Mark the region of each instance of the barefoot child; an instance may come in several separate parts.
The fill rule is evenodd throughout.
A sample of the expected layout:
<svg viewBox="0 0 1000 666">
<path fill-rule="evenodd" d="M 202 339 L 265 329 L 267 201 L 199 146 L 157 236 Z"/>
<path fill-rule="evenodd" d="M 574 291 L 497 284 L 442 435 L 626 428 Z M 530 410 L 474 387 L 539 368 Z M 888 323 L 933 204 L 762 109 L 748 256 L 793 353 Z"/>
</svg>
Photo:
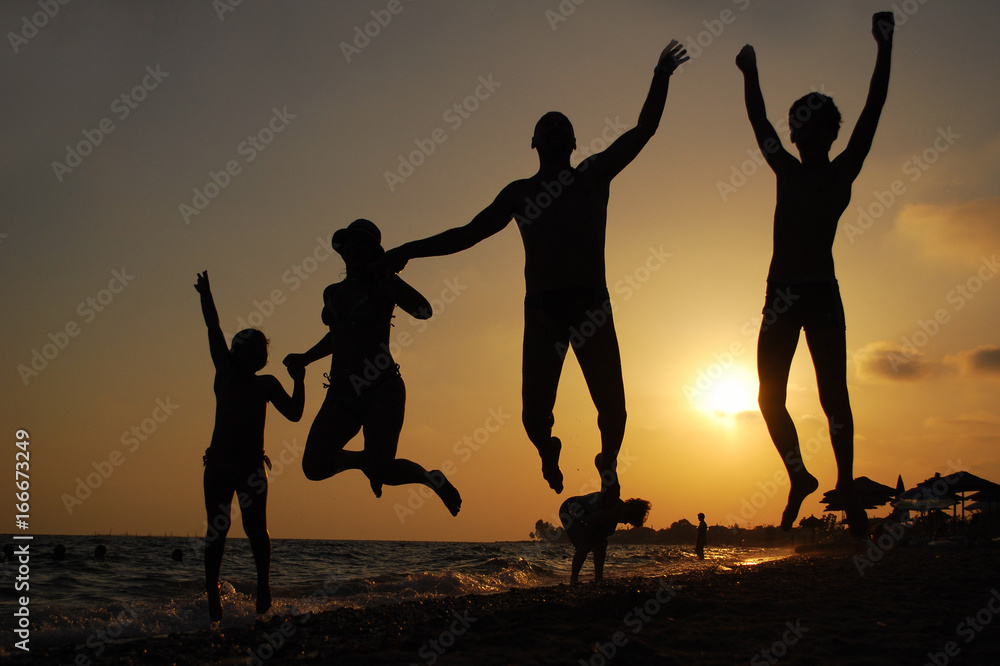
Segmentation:
<svg viewBox="0 0 1000 666">
<path fill-rule="evenodd" d="M 607 509 L 602 504 L 601 493 L 595 492 L 587 495 L 572 497 L 563 502 L 559 510 L 559 516 L 565 531 L 575 549 L 571 573 L 571 584 L 579 584 L 579 574 L 589 552 L 593 552 L 595 575 L 595 582 L 601 583 L 603 579 L 603 567 L 606 555 L 608 537 L 614 533 L 619 523 L 626 523 L 638 528 L 644 524 L 650 508 L 650 502 L 635 498 L 624 501 L 616 498 Z M 608 504 L 606 499 L 603 504 Z"/>
<path fill-rule="evenodd" d="M 866 103 L 844 151 L 831 161 L 829 151 L 839 132 L 840 114 L 829 97 L 814 92 L 795 102 L 790 111 L 791 140 L 799 150 L 800 160 L 786 151 L 766 115 L 753 47 L 745 45 L 735 60 L 744 77 L 745 105 L 758 145 L 777 178 L 777 202 L 774 216 L 773 253 L 767 279 L 765 314 L 758 341 L 759 405 L 769 432 L 790 476 L 790 492 L 780 525 L 786 531 L 792 528 L 803 499 L 818 488 L 818 481 L 805 468 L 795 427 L 785 405 L 789 369 L 802 328 L 815 366 L 820 402 L 827 417 L 838 473 L 836 487 L 845 506 L 849 529 L 856 537 L 868 534 L 867 515 L 854 494 L 853 467 L 853 420 L 846 380 L 846 357 L 845 316 L 834 269 L 832 246 L 839 219 L 850 201 L 851 188 L 870 149 L 887 93 L 894 26 L 892 12 L 874 14 L 872 32 L 877 45 L 877 57 Z"/>
<path fill-rule="evenodd" d="M 263 615 L 271 606 L 269 582 L 270 546 L 266 523 L 267 476 L 264 466 L 270 464 L 264 453 L 264 429 L 267 402 L 272 403 L 282 415 L 292 421 L 300 420 L 304 406 L 304 368 L 288 368 L 294 383 L 293 395 L 289 396 L 275 376 L 255 374 L 266 365 L 268 341 L 258 329 L 245 329 L 234 336 L 231 348 L 227 348 L 206 271 L 198 275 L 195 287 L 201 296 L 201 306 L 208 332 L 210 350 L 215 369 L 214 389 L 217 404 L 214 429 L 210 446 L 204 456 L 204 488 L 207 519 L 205 562 L 210 619 L 214 623 L 221 622 L 222 608 L 219 590 L 219 578 L 226 537 L 231 523 L 231 506 L 234 494 L 238 497 L 244 531 L 249 539 L 257 570 L 256 612 Z"/>
</svg>

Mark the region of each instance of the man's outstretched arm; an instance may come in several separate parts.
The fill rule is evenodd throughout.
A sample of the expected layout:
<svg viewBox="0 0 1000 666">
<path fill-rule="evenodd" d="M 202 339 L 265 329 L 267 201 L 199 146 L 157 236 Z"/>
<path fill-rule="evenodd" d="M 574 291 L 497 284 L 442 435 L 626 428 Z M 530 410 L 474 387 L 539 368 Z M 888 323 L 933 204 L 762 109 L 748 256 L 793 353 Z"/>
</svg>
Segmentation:
<svg viewBox="0 0 1000 666">
<path fill-rule="evenodd" d="M 780 139 L 773 126 L 767 118 L 763 96 L 760 87 L 755 51 L 748 43 L 741 50 L 736 59 L 736 64 L 744 76 L 744 93 L 746 110 L 759 147 L 766 161 L 773 170 L 777 170 L 786 159 L 794 159 L 783 147 Z"/>
<path fill-rule="evenodd" d="M 472 221 L 462 227 L 456 227 L 424 239 L 406 243 L 387 252 L 383 261 L 387 268 L 394 272 L 401 270 L 409 259 L 453 254 L 467 249 L 505 228 L 513 217 L 515 201 L 514 184 L 505 187 L 490 205 L 474 217 Z"/>
<path fill-rule="evenodd" d="M 604 151 L 590 159 L 612 178 L 627 166 L 638 154 L 656 132 L 661 119 L 668 93 L 670 77 L 678 66 L 689 60 L 686 50 L 676 40 L 672 40 L 662 52 L 654 71 L 654 75 L 636 127 L 626 132 L 616 140 Z"/>
<path fill-rule="evenodd" d="M 894 16 L 891 11 L 874 14 L 872 21 L 872 32 L 877 44 L 877 53 L 875 66 L 866 102 L 847 146 L 839 159 L 846 161 L 853 177 L 860 173 L 863 162 L 870 150 L 883 106 L 887 98 L 891 61 L 892 42 L 894 30 Z"/>
</svg>

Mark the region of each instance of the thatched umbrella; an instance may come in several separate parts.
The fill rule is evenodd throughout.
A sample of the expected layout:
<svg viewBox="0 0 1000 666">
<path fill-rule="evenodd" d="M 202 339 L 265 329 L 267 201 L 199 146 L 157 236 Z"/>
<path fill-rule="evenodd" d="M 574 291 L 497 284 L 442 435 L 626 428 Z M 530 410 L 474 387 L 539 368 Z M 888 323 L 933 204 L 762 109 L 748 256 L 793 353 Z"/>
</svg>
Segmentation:
<svg viewBox="0 0 1000 666">
<path fill-rule="evenodd" d="M 816 529 L 823 526 L 825 524 L 824 520 L 811 515 L 809 517 L 801 519 L 799 523 L 799 527 L 804 528 L 810 528 L 811 530 L 812 541 L 815 543 L 816 539 Z"/>
<path fill-rule="evenodd" d="M 899 495 L 891 504 L 897 510 L 919 511 L 923 513 L 935 509 L 945 508 L 959 503 L 961 499 L 950 493 L 938 494 L 934 488 L 918 486 Z"/>
<path fill-rule="evenodd" d="M 935 473 L 934 477 L 925 480 L 917 484 L 918 487 L 927 488 L 938 496 L 951 495 L 957 495 L 962 505 L 962 516 L 964 521 L 965 502 L 967 498 L 964 493 L 971 493 L 979 491 L 1000 491 L 1000 485 L 965 471 L 960 471 L 953 474 L 942 477 L 940 473 Z"/>
<path fill-rule="evenodd" d="M 1000 490 L 984 490 L 973 493 L 967 499 L 973 502 L 968 507 L 970 511 L 995 511 L 1000 510 Z"/>
<path fill-rule="evenodd" d="M 854 479 L 854 489 L 856 497 L 865 509 L 872 509 L 889 503 L 896 494 L 896 489 L 874 481 L 864 476 Z M 826 511 L 843 511 L 847 509 L 841 500 L 838 491 L 836 489 L 825 492 L 820 502 L 826 504 Z"/>
</svg>

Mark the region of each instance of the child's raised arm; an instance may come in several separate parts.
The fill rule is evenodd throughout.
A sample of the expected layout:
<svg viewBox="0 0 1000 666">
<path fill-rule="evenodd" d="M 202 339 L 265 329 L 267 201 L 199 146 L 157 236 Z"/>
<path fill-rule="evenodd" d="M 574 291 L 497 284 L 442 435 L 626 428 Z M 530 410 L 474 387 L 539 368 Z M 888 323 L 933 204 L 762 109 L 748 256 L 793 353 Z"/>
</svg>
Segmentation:
<svg viewBox="0 0 1000 666">
<path fill-rule="evenodd" d="M 210 351 L 213 362 L 217 369 L 223 364 L 227 363 L 230 359 L 229 351 L 219 322 L 219 318 L 210 286 L 207 270 L 198 274 L 195 286 L 201 297 L 201 304 L 203 315 L 208 331 Z"/>
<path fill-rule="evenodd" d="M 751 45 L 747 44 L 741 50 L 736 59 L 736 64 L 744 76 L 744 89 L 745 103 L 749 119 L 759 147 L 766 161 L 773 170 L 780 168 L 786 160 L 794 160 L 790 153 L 785 150 L 775 129 L 767 118 L 765 106 L 759 82 L 755 51 Z"/>
<path fill-rule="evenodd" d="M 891 54 L 894 29 L 894 16 L 892 12 L 880 12 L 872 16 L 872 33 L 877 45 L 877 57 L 867 99 L 848 144 L 838 161 L 844 161 L 853 179 L 859 174 L 864 160 L 869 153 L 882 109 L 887 97 L 889 79 L 891 64 Z"/>
</svg>

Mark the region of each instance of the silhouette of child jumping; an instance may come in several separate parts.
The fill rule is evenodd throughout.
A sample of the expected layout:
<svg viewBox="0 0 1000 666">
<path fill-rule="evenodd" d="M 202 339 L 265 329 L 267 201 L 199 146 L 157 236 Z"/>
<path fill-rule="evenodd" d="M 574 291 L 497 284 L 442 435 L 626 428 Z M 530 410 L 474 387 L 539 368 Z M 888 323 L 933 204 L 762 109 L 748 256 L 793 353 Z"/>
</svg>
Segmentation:
<svg viewBox="0 0 1000 666">
<path fill-rule="evenodd" d="M 435 491 L 451 514 L 456 516 L 461 506 L 460 494 L 440 470 L 428 471 L 413 461 L 395 457 L 404 416 L 405 387 L 389 346 L 391 322 L 396 305 L 418 319 L 429 319 L 433 311 L 428 301 L 397 275 L 377 272 L 374 264 L 384 256 L 379 228 L 369 220 L 359 219 L 334 234 L 332 244 L 346 264 L 346 279 L 325 288 L 322 320 L 330 331 L 306 353 L 288 355 L 283 362 L 290 367 L 301 367 L 327 356 L 332 357 L 327 395 L 310 429 L 302 461 L 303 472 L 311 480 L 322 480 L 351 469 L 361 470 L 368 478 L 375 496 L 381 498 L 383 485 L 421 484 Z M 364 442 L 363 451 L 345 450 L 345 445 L 363 429 Z"/>
<path fill-rule="evenodd" d="M 270 545 L 266 522 L 266 505 L 268 484 L 265 466 L 271 466 L 264 452 L 264 429 L 267 403 L 271 403 L 290 421 L 297 422 L 302 416 L 304 405 L 304 368 L 288 368 L 295 386 L 290 397 L 275 376 L 255 374 L 267 364 L 268 341 L 260 330 L 246 329 L 234 335 L 231 348 L 227 348 L 211 290 L 207 271 L 198 275 L 195 287 L 201 297 L 201 306 L 208 333 L 210 352 L 216 370 L 213 388 L 216 396 L 216 417 L 211 443 L 204 456 L 204 489 L 207 518 L 205 565 L 210 618 L 213 623 L 221 621 L 222 608 L 219 590 L 219 578 L 226 537 L 231 524 L 231 504 L 235 493 L 241 510 L 243 528 L 250 543 L 257 571 L 256 612 L 263 615 L 272 605 L 269 585 Z"/>
<path fill-rule="evenodd" d="M 563 476 L 559 466 L 561 441 L 552 435 L 554 402 L 565 355 L 572 346 L 598 412 L 601 447 L 598 470 L 602 473 L 602 491 L 612 499 L 618 498 L 617 459 L 624 435 L 626 412 L 620 355 L 605 274 L 605 241 L 610 183 L 639 153 L 656 131 L 665 105 L 670 75 L 689 57 L 677 41 L 671 41 L 661 54 L 636 127 L 624 133 L 604 151 L 587 158 L 574 168 L 569 159 L 576 146 L 573 126 L 563 113 L 548 112 L 537 122 L 530 146 L 538 152 L 539 169 L 533 176 L 508 184 L 491 204 L 466 225 L 388 251 L 385 264 L 398 273 L 410 259 L 452 254 L 469 248 L 504 229 L 515 218 L 525 250 L 525 294 L 522 372 L 522 419 L 527 435 L 541 456 L 543 477 L 558 494 L 563 490 Z"/>
<path fill-rule="evenodd" d="M 634 527 L 641 527 L 645 522 L 651 506 L 648 501 L 635 498 L 624 501 L 620 499 L 602 501 L 601 493 L 595 492 L 587 495 L 571 497 L 562 503 L 559 510 L 560 519 L 564 529 L 575 549 L 571 572 L 571 584 L 575 585 L 579 583 L 579 574 L 588 554 L 593 551 L 595 582 L 599 583 L 603 582 L 603 568 L 606 556 L 608 538 L 614 533 L 619 523 L 627 523 Z"/>
<path fill-rule="evenodd" d="M 746 108 L 758 145 L 777 178 L 777 202 L 774 216 L 773 253 L 767 279 L 766 304 L 758 343 L 759 405 L 772 439 L 790 476 L 790 492 L 780 525 L 786 531 L 792 528 L 803 499 L 817 489 L 818 481 L 805 469 L 794 424 L 785 406 L 789 370 L 802 328 L 816 371 L 820 402 L 827 417 L 838 471 L 836 487 L 845 504 L 848 526 L 855 537 L 868 534 L 868 517 L 854 494 L 853 467 L 854 429 L 846 379 L 846 323 L 834 267 L 832 246 L 839 219 L 849 203 L 852 186 L 870 149 L 888 89 L 894 21 L 891 11 L 873 15 L 871 30 L 877 44 L 877 56 L 867 100 L 845 150 L 832 160 L 828 155 L 842 119 L 831 98 L 814 92 L 796 101 L 790 109 L 791 142 L 799 149 L 800 161 L 787 152 L 766 116 L 753 47 L 745 45 L 735 60 L 743 75 Z"/>
</svg>

